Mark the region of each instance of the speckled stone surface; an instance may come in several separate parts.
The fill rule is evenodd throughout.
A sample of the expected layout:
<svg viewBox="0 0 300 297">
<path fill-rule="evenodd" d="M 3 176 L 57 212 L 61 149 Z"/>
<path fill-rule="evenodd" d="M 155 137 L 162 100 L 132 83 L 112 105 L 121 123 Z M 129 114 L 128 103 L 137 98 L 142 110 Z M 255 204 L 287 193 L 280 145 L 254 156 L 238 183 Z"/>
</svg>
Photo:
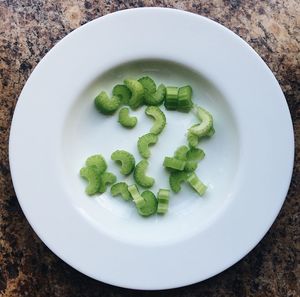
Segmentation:
<svg viewBox="0 0 300 297">
<path fill-rule="evenodd" d="M 291 297 L 300 297 L 300 242 L 299 238 L 300 160 L 300 6 L 299 0 L 275 0 L 263 1 L 245 0 L 179 1 L 173 0 L 157 1 L 151 0 L 139 1 L 53 0 L 0 0 L 0 185 L 0 296 L 73 296 L 162 296 L 187 297 L 191 296 L 220 297 L 224 296 Z M 234 31 L 251 45 L 263 58 L 276 76 L 285 94 L 293 118 L 296 140 L 296 152 L 293 178 L 287 199 L 278 218 L 264 239 L 242 260 L 224 272 L 204 282 L 178 289 L 156 292 L 143 292 L 124 289 L 115 287 L 95 281 L 71 268 L 52 253 L 35 234 L 24 217 L 15 195 L 11 181 L 8 158 L 8 140 L 11 121 L 15 105 L 22 88 L 34 67 L 55 43 L 77 27 L 97 17 L 122 9 L 142 6 L 150 6 L 173 7 L 197 13 L 217 21 Z"/>
</svg>

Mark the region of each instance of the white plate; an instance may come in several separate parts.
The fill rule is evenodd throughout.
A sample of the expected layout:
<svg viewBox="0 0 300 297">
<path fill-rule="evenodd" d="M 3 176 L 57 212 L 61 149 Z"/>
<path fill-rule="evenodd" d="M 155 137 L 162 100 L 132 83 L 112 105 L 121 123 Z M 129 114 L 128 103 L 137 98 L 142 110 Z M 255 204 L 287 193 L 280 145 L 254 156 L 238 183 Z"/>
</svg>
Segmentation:
<svg viewBox="0 0 300 297">
<path fill-rule="evenodd" d="M 14 114 L 10 138 L 10 162 L 14 185 L 21 207 L 34 230 L 50 249 L 71 266 L 95 279 L 123 287 L 142 289 L 162 289 L 178 287 L 201 281 L 226 269 L 243 257 L 260 241 L 275 219 L 285 199 L 292 173 L 294 146 L 292 123 L 284 96 L 276 80 L 264 62 L 244 41 L 223 26 L 198 15 L 171 9 L 150 8 L 121 11 L 99 18 L 74 31 L 57 44 L 42 60 L 35 69 L 23 89 Z M 96 198 L 88 198 L 84 193 L 85 183 L 78 176 L 79 169 L 90 154 L 101 153 L 109 160 L 111 152 L 117 149 L 129 150 L 137 156 L 136 145 L 137 138 L 148 131 L 152 123 L 141 110 L 135 113 L 139 118 L 138 126 L 130 131 L 121 128 L 117 122 L 117 115 L 108 118 L 96 112 L 92 100 L 100 90 L 111 90 L 112 86 L 128 76 L 139 77 L 145 74 L 153 76 L 157 82 L 179 85 L 189 84 L 193 87 L 195 102 L 205 107 L 214 114 L 216 133 L 212 139 L 201 144 L 207 155 L 196 172 L 209 187 L 207 194 L 201 199 L 185 186 L 180 194 L 172 196 L 169 213 L 165 216 L 156 216 L 146 219 L 137 215 L 133 205 L 104 194 Z M 168 186 L 167 177 L 161 165 L 164 156 L 169 155 L 185 141 L 184 131 L 196 120 L 192 115 L 167 112 L 168 126 L 152 150 L 149 173 L 157 179 L 155 190 Z M 117 166 L 109 161 L 109 169 L 116 173 Z"/>
</svg>

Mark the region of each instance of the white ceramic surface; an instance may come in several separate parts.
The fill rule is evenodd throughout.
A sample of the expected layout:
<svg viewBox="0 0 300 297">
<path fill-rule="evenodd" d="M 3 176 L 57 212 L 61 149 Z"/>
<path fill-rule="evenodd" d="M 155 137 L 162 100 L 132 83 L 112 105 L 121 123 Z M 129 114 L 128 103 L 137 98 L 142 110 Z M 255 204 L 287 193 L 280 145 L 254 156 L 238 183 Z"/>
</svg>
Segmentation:
<svg viewBox="0 0 300 297">
<path fill-rule="evenodd" d="M 162 289 L 178 287 L 201 281 L 226 269 L 244 256 L 260 241 L 275 219 L 284 201 L 291 178 L 294 150 L 293 130 L 289 111 L 283 94 L 274 76 L 258 55 L 239 37 L 224 27 L 208 19 L 193 14 L 171 9 L 149 8 L 122 11 L 99 18 L 77 29 L 63 39 L 45 56 L 32 73 L 21 94 L 15 111 L 10 136 L 9 155 L 14 186 L 23 211 L 34 230 L 52 251 L 73 267 L 95 279 L 119 286 L 140 289 Z M 179 85 L 189 84 L 193 87 L 195 102 L 208 109 L 214 115 L 216 132 L 213 138 L 200 144 L 207 154 L 196 172 L 208 186 L 208 193 L 201 199 L 186 186 L 179 195 L 172 195 L 169 212 L 166 216 L 155 216 L 145 219 L 137 215 L 133 205 L 106 194 L 91 199 L 84 194 L 85 184 L 77 173 L 87 157 L 96 153 L 102 153 L 108 161 L 109 169 L 119 177 L 118 168 L 110 159 L 110 153 L 117 149 L 129 150 L 137 155 L 136 144 L 137 138 L 148 131 L 152 123 L 144 114 L 143 108 L 135 112 L 139 120 L 137 127 L 131 131 L 121 128 L 117 122 L 117 115 L 108 118 L 98 113 L 93 106 L 93 99 L 100 90 L 111 90 L 112 86 L 127 77 L 138 77 L 150 74 L 157 82 Z M 168 180 L 162 166 L 163 157 L 172 154 L 177 147 L 185 142 L 185 132 L 196 120 L 194 116 L 166 111 L 168 125 L 151 151 L 149 174 L 156 177 L 155 192 L 160 187 L 168 187 Z"/>
</svg>

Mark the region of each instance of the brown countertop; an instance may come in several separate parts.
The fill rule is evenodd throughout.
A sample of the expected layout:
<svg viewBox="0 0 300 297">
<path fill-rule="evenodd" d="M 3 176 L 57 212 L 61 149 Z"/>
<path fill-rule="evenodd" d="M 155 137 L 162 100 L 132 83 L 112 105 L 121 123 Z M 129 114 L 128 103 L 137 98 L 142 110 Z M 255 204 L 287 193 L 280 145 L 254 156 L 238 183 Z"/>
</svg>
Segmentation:
<svg viewBox="0 0 300 297">
<path fill-rule="evenodd" d="M 299 157 L 300 113 L 300 2 L 296 0 L 245 1 L 241 0 L 184 1 L 170 0 L 161 1 L 149 0 L 142 1 L 92 0 L 83 1 L 77 0 L 63 1 L 57 0 L 0 0 L 0 125 L 0 256 L 0 296 L 73 296 L 187 296 L 212 296 L 216 297 L 227 296 L 296 297 L 300 296 L 300 269 L 299 265 L 300 261 L 299 219 L 300 167 Z M 249 43 L 263 58 L 276 76 L 285 94 L 293 118 L 296 140 L 296 154 L 293 178 L 287 199 L 275 223 L 259 245 L 243 259 L 224 272 L 204 282 L 178 289 L 158 292 L 142 292 L 118 288 L 95 281 L 78 272 L 70 267 L 52 253 L 33 232 L 21 210 L 14 192 L 11 180 L 8 159 L 8 141 L 10 125 L 15 105 L 22 88 L 33 69 L 54 44 L 72 30 L 95 18 L 117 10 L 141 6 L 150 6 L 173 7 L 197 13 L 217 21 L 231 29 Z"/>
</svg>

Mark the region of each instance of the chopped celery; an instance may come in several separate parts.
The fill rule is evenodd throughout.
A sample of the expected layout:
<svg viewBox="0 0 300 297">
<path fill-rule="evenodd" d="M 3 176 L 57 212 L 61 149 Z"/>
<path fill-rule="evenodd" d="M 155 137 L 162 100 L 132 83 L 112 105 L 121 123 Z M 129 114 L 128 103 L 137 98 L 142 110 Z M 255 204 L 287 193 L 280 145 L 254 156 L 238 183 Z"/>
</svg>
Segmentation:
<svg viewBox="0 0 300 297">
<path fill-rule="evenodd" d="M 157 209 L 157 213 L 160 214 L 164 214 L 168 211 L 169 203 L 169 199 L 170 191 L 167 189 L 160 189 L 157 195 L 158 204 Z"/>
<path fill-rule="evenodd" d="M 160 134 L 166 125 L 166 118 L 164 113 L 156 106 L 150 106 L 145 109 L 145 113 L 153 118 L 154 118 L 154 123 L 151 129 L 150 128 L 150 132 L 157 135 L 158 134 Z"/>
<path fill-rule="evenodd" d="M 129 109 L 126 107 L 124 107 L 120 109 L 118 118 L 118 122 L 124 127 L 128 128 L 132 128 L 136 126 L 137 122 L 137 118 L 135 117 L 131 117 L 129 114 Z"/>
<path fill-rule="evenodd" d="M 164 167 L 181 171 L 184 170 L 184 169 L 186 162 L 182 160 L 179 160 L 173 157 L 165 157 L 163 164 Z"/>
<path fill-rule="evenodd" d="M 177 148 L 177 150 L 175 152 L 174 157 L 177 159 L 185 161 L 187 160 L 187 154 L 189 150 L 190 149 L 186 146 L 184 145 Z"/>
<path fill-rule="evenodd" d="M 187 181 L 197 193 L 201 196 L 203 196 L 207 189 L 207 186 L 202 183 L 202 182 L 195 173 L 192 173 L 187 179 Z"/>
<path fill-rule="evenodd" d="M 118 150 L 114 152 L 113 152 L 111 156 L 111 159 L 120 163 L 121 164 L 120 173 L 124 175 L 128 175 L 129 174 L 134 170 L 135 164 L 135 160 L 134 156 L 130 153 L 124 150 Z"/>
<path fill-rule="evenodd" d="M 156 85 L 154 81 L 151 77 L 147 76 L 143 76 L 145 77 L 140 78 L 138 81 L 143 85 L 145 93 L 155 93 L 156 91 Z"/>
<path fill-rule="evenodd" d="M 137 208 L 143 207 L 145 204 L 145 200 L 140 194 L 136 186 L 137 185 L 132 185 L 128 186 L 128 191 L 129 191 L 134 202 Z"/>
<path fill-rule="evenodd" d="M 110 115 L 114 113 L 120 106 L 121 105 L 121 101 L 119 97 L 113 95 L 111 99 L 109 97 L 107 93 L 103 91 L 95 98 L 95 105 L 98 111 L 106 115 Z"/>
<path fill-rule="evenodd" d="M 119 85 L 114 86 L 113 91 L 112 89 L 112 94 L 115 96 L 119 97 L 121 102 L 123 105 L 127 105 L 129 104 L 129 100 L 131 96 L 131 92 L 127 86 L 125 85 L 117 84 Z"/>
<path fill-rule="evenodd" d="M 127 86 L 131 93 L 131 96 L 129 100 L 129 106 L 133 109 L 137 109 L 143 102 L 144 90 L 143 86 L 139 81 L 131 79 L 125 79 L 123 83 Z"/>
<path fill-rule="evenodd" d="M 171 110 L 176 110 L 178 105 L 178 87 L 166 87 L 165 104 L 166 109 Z"/>
<path fill-rule="evenodd" d="M 205 154 L 203 150 L 198 148 L 190 148 L 188 152 L 187 151 L 187 156 L 188 160 L 201 161 L 205 156 Z"/>
<path fill-rule="evenodd" d="M 143 206 L 139 207 L 137 207 L 138 212 L 140 215 L 146 217 L 155 214 L 157 210 L 157 206 L 158 204 L 157 200 L 155 196 L 151 191 L 147 190 L 143 192 L 142 192 L 141 196 L 144 198 L 145 202 L 145 203 Z"/>
<path fill-rule="evenodd" d="M 100 177 L 100 182 L 99 193 L 104 193 L 106 191 L 107 187 L 108 184 L 112 184 L 116 182 L 116 176 L 113 174 L 109 172 L 104 172 Z"/>
<path fill-rule="evenodd" d="M 138 150 L 140 154 L 143 158 L 149 158 L 150 156 L 150 152 L 149 145 L 151 145 L 155 144 L 158 140 L 158 136 L 152 133 L 148 133 L 140 137 L 137 144 Z"/>
<path fill-rule="evenodd" d="M 147 176 L 146 173 L 149 163 L 145 160 L 141 160 L 136 166 L 134 172 L 134 178 L 137 184 L 145 188 L 149 188 L 152 187 L 155 181 L 154 178 Z"/>
<path fill-rule="evenodd" d="M 169 179 L 169 183 L 172 190 L 173 191 L 176 193 L 180 192 L 181 190 L 181 184 L 186 181 L 189 176 L 189 173 L 185 172 L 182 172 L 178 171 L 170 174 Z"/>
<path fill-rule="evenodd" d="M 132 198 L 130 192 L 128 190 L 128 185 L 124 182 L 120 182 L 113 185 L 112 186 L 110 191 L 111 191 L 112 196 L 116 196 L 119 195 L 126 201 L 132 200 Z"/>
<path fill-rule="evenodd" d="M 145 92 L 145 104 L 151 106 L 157 106 L 162 104 L 165 98 L 165 94 L 166 90 L 165 86 L 162 84 L 160 84 L 157 89 L 154 93 Z"/>
<path fill-rule="evenodd" d="M 189 86 L 185 86 L 178 89 L 178 105 L 177 110 L 180 111 L 184 112 L 188 112 L 192 109 L 193 105 L 192 98 L 192 88 Z"/>
<path fill-rule="evenodd" d="M 190 132 L 200 137 L 206 136 L 207 134 L 213 126 L 213 118 L 211 114 L 207 111 L 204 109 L 200 107 L 196 107 L 196 114 L 201 123 L 194 126 L 190 128 Z"/>
<path fill-rule="evenodd" d="M 90 196 L 95 194 L 98 193 L 100 186 L 101 182 L 100 181 L 100 175 L 94 167 L 82 167 L 80 171 L 80 176 L 88 181 L 88 185 L 87 185 L 85 190 L 86 194 Z"/>
<path fill-rule="evenodd" d="M 102 174 L 107 169 L 107 165 L 105 160 L 103 156 L 99 154 L 98 155 L 94 155 L 89 157 L 86 161 L 85 163 L 87 167 L 94 167 L 99 174 Z"/>
</svg>

